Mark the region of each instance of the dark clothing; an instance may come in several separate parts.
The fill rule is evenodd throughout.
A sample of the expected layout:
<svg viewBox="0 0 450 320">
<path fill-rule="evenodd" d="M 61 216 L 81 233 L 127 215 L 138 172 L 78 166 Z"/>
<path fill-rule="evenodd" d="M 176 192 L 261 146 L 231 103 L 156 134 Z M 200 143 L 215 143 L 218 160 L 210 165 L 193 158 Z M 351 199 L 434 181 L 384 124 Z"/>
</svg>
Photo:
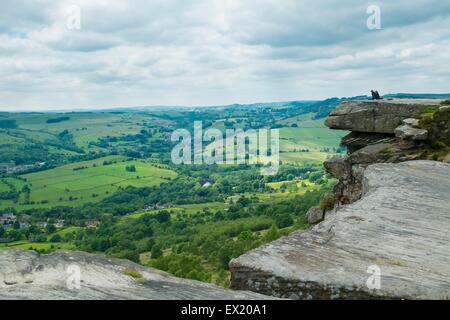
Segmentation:
<svg viewBox="0 0 450 320">
<path fill-rule="evenodd" d="M 379 91 L 375 91 L 371 90 L 372 98 L 372 100 L 380 100 L 381 98 L 378 92 Z"/>
</svg>

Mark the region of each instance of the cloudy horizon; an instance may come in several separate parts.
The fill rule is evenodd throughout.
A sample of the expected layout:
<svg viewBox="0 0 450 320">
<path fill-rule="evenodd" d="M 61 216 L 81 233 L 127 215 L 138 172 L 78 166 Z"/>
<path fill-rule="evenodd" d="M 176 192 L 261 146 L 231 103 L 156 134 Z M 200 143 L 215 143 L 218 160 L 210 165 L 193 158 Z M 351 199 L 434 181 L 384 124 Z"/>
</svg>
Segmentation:
<svg viewBox="0 0 450 320">
<path fill-rule="evenodd" d="M 372 88 L 383 94 L 400 92 L 417 93 L 450 93 L 450 2 L 417 0 L 411 1 L 330 1 L 259 0 L 128 1 L 122 0 L 12 1 L 0 2 L 0 110 L 6 111 L 110 108 L 132 106 L 199 106 L 278 101 L 309 100 L 368 94 Z M 370 30 L 366 23 L 371 14 L 365 11 L 373 4 L 381 9 L 381 29 Z M 77 7 L 80 11 L 79 28 L 71 26 Z"/>
</svg>

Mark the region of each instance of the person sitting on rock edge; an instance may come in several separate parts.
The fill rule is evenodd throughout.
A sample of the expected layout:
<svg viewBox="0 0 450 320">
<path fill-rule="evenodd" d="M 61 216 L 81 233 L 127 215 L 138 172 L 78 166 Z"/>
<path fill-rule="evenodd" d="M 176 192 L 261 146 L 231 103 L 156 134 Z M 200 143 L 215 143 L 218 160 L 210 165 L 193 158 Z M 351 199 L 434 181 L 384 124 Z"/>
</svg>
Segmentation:
<svg viewBox="0 0 450 320">
<path fill-rule="evenodd" d="M 372 100 L 380 100 L 381 98 L 378 92 L 378 91 L 371 90 Z"/>
</svg>

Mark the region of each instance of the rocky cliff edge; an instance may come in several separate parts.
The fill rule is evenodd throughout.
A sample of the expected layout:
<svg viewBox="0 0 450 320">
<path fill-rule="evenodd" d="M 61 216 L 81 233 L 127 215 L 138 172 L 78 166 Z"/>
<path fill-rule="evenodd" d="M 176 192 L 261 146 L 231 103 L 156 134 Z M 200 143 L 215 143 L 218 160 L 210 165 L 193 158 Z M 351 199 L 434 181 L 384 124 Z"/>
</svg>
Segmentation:
<svg viewBox="0 0 450 320">
<path fill-rule="evenodd" d="M 325 213 L 321 207 L 311 208 L 307 216 L 311 224 L 320 222 L 307 231 L 299 231 L 259 248 L 231 261 L 232 288 L 250 290 L 275 296 L 297 299 L 362 299 L 369 298 L 392 299 L 449 299 L 450 292 L 450 177 L 450 155 L 450 101 L 393 99 L 377 101 L 351 101 L 343 103 L 330 114 L 325 123 L 332 129 L 343 129 L 352 131 L 341 140 L 348 150 L 347 156 L 327 160 L 324 164 L 326 170 L 339 180 L 333 193 L 334 209 Z"/>
<path fill-rule="evenodd" d="M 450 164 L 433 161 L 410 161 L 397 164 L 373 164 L 364 171 L 362 199 L 326 214 L 325 220 L 307 231 L 299 231 L 243 255 L 230 263 L 233 288 L 249 290 L 280 297 L 299 299 L 449 299 L 450 292 Z"/>
</svg>

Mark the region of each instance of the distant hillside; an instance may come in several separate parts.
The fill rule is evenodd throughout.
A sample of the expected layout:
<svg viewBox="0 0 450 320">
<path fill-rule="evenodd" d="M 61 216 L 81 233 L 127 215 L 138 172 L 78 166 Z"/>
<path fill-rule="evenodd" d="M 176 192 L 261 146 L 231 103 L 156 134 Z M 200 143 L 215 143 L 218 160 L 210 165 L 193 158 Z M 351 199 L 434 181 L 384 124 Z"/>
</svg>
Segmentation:
<svg viewBox="0 0 450 320">
<path fill-rule="evenodd" d="M 400 98 L 419 99 L 446 99 L 450 98 L 450 93 L 445 94 L 440 94 L 420 93 L 397 93 L 393 94 L 389 94 L 382 96 L 385 98 Z"/>
<path fill-rule="evenodd" d="M 321 101 L 308 101 L 308 104 L 304 101 L 295 101 L 286 103 L 284 107 L 294 108 L 298 111 L 291 112 L 291 116 L 307 113 L 316 113 L 313 119 L 318 119 L 327 117 L 331 111 L 341 103 L 341 102 L 349 100 L 364 100 L 370 98 L 367 96 L 356 96 L 354 97 L 347 97 L 339 98 L 335 97 L 326 99 Z"/>
</svg>

